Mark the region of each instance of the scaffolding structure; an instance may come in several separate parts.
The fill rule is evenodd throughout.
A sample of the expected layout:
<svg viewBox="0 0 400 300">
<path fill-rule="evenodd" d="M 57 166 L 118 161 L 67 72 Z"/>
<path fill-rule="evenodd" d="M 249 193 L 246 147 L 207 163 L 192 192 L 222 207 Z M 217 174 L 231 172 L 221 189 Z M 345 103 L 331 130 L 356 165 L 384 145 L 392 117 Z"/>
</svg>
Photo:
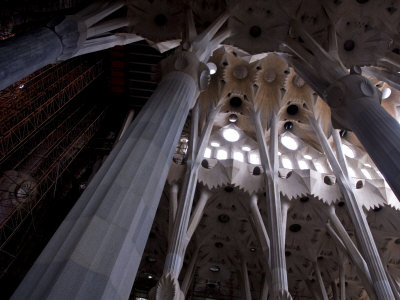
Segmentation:
<svg viewBox="0 0 400 300">
<path fill-rule="evenodd" d="M 72 61 L 49 67 L 2 92 L 0 96 L 0 133 L 0 248 L 0 260 L 1 264 L 0 277 L 4 275 L 23 248 L 22 243 L 10 243 L 13 237 L 24 224 L 24 230 L 34 224 L 35 213 L 40 207 L 44 199 L 55 193 L 58 180 L 98 130 L 106 113 L 107 108 L 105 104 L 73 101 L 74 98 L 103 73 L 103 59 L 89 61 L 79 58 Z"/>
<path fill-rule="evenodd" d="M 78 58 L 62 64 L 50 67 L 38 75 L 18 83 L 18 86 L 14 85 L 4 90 L 0 95 L 0 163 L 15 150 L 23 145 L 42 125 L 63 108 L 79 93 L 99 76 L 103 71 L 103 60 L 98 61 L 93 65 L 81 58 Z"/>
</svg>

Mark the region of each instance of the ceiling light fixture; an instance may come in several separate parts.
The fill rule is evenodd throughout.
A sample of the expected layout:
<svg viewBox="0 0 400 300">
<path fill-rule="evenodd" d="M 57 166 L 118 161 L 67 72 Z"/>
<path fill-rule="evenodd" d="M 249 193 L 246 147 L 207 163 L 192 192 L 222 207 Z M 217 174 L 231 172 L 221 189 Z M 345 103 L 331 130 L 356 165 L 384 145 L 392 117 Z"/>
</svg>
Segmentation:
<svg viewBox="0 0 400 300">
<path fill-rule="evenodd" d="M 312 160 L 312 156 L 311 156 L 307 154 L 303 156 L 304 158 L 308 160 Z"/>
<path fill-rule="evenodd" d="M 209 144 L 213 147 L 217 147 L 216 148 L 220 146 L 221 145 L 217 142 L 212 142 Z"/>
<path fill-rule="evenodd" d="M 248 146 L 242 146 L 242 148 L 241 149 L 246 152 L 252 151 L 250 150 L 252 149 Z"/>
</svg>

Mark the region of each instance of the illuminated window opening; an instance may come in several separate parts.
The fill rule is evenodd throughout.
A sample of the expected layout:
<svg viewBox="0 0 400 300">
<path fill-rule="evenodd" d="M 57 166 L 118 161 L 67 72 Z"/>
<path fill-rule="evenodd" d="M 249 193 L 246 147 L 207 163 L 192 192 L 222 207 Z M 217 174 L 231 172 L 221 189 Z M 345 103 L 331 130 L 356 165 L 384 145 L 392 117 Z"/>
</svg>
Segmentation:
<svg viewBox="0 0 400 300">
<path fill-rule="evenodd" d="M 216 158 L 219 160 L 226 160 L 228 158 L 228 154 L 227 151 L 221 149 L 219 150 L 218 150 Z"/>
<path fill-rule="evenodd" d="M 325 170 L 321 164 L 317 162 L 317 163 L 314 164 L 315 167 L 317 171 L 321 173 L 325 173 Z"/>
<path fill-rule="evenodd" d="M 239 152 L 234 152 L 233 159 L 236 160 L 243 162 L 244 162 L 244 157 L 243 153 Z"/>
<path fill-rule="evenodd" d="M 282 158 L 282 165 L 284 168 L 291 169 L 293 168 L 291 160 L 288 158 Z"/>
<path fill-rule="evenodd" d="M 250 153 L 249 157 L 249 161 L 252 165 L 253 164 L 259 165 L 260 163 L 260 159 L 258 154 L 254 153 Z"/>
<path fill-rule="evenodd" d="M 204 153 L 204 157 L 207 158 L 211 158 L 211 156 L 212 150 L 210 148 L 206 148 Z"/>
<path fill-rule="evenodd" d="M 367 179 L 372 179 L 372 178 L 369 172 L 367 172 L 369 171 L 365 169 L 361 169 L 361 171 Z"/>
<path fill-rule="evenodd" d="M 300 160 L 298 161 L 299 167 L 301 170 L 304 170 L 309 168 L 307 163 L 303 160 Z"/>
<path fill-rule="evenodd" d="M 298 147 L 298 145 L 296 141 L 291 137 L 287 136 L 283 136 L 282 138 L 281 136 L 281 142 L 284 146 L 290 150 L 296 150 Z"/>
<path fill-rule="evenodd" d="M 352 178 L 356 177 L 355 171 L 351 168 L 349 166 L 348 171 L 348 172 L 351 178 L 352 176 Z"/>
<path fill-rule="evenodd" d="M 342 146 L 343 153 L 347 156 L 351 158 L 354 158 L 355 156 L 355 155 L 353 151 L 349 146 L 345 145 Z"/>
</svg>

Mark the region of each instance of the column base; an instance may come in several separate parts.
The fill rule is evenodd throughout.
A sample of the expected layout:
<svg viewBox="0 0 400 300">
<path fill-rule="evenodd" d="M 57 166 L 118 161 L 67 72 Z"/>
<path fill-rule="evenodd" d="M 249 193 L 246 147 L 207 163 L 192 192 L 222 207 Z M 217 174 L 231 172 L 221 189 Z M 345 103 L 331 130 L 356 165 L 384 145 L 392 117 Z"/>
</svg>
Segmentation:
<svg viewBox="0 0 400 300">
<path fill-rule="evenodd" d="M 152 288 L 149 293 L 149 300 L 185 300 L 184 294 L 181 290 L 178 280 L 170 273 L 162 275 L 157 285 Z"/>
</svg>

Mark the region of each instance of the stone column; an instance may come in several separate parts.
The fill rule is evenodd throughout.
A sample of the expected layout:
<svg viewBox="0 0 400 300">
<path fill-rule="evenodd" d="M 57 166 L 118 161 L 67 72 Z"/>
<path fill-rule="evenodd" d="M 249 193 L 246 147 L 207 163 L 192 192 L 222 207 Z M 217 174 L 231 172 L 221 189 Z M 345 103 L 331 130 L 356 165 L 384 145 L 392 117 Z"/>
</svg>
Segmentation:
<svg viewBox="0 0 400 300">
<path fill-rule="evenodd" d="M 339 263 L 339 275 L 340 293 L 340 300 L 346 300 L 345 282 L 345 276 L 344 263 L 340 262 Z"/>
<path fill-rule="evenodd" d="M 263 280 L 263 284 L 261 296 L 261 300 L 268 300 L 269 291 L 269 287 L 268 278 L 267 274 L 265 274 Z"/>
<path fill-rule="evenodd" d="M 263 252 L 264 252 L 268 263 L 270 263 L 270 257 L 269 253 L 270 249 L 270 240 L 266 229 L 260 212 L 258 206 L 257 201 L 258 203 L 258 199 L 257 195 L 253 194 L 251 197 L 250 203 L 250 207 L 256 227 L 258 236 L 259 236 Z"/>
<path fill-rule="evenodd" d="M 197 185 L 198 173 L 199 167 L 213 126 L 214 120 L 220 108 L 220 105 L 212 110 L 199 141 L 197 139 L 197 122 L 192 122 L 192 132 L 189 150 L 190 154 L 188 159 L 186 172 L 179 201 L 178 208 L 171 236 L 164 268 L 164 275 L 171 274 L 173 278 L 178 278 L 183 262 L 185 249 L 188 243 L 187 238 L 188 228 L 193 201 L 194 196 Z M 202 190 L 199 202 L 204 207 L 210 195 L 206 190 Z M 199 222 L 201 216 L 197 216 L 196 222 Z M 191 235 L 194 231 L 194 227 L 192 226 L 190 233 Z"/>
<path fill-rule="evenodd" d="M 96 2 L 75 15 L 66 17 L 62 22 L 53 24 L 52 22 L 46 27 L 41 28 L 29 33 L 2 41 L 0 41 L 0 90 L 1 90 L 41 68 L 49 64 L 68 59 L 76 55 L 97 51 L 112 47 L 115 45 L 122 45 L 143 39 L 133 34 L 110 34 L 106 37 L 95 38 L 88 41 L 85 39 L 93 37 L 94 34 L 105 33 L 111 29 L 117 29 L 123 27 L 128 26 L 129 22 L 125 19 L 110 20 L 105 23 L 97 23 L 125 5 L 124 1 L 110 1 L 107 3 Z M 109 42 L 111 38 L 113 43 Z"/>
<path fill-rule="evenodd" d="M 315 262 L 313 262 L 315 272 L 320 289 L 322 296 L 323 300 L 328 300 L 328 296 L 326 290 L 321 274 L 319 266 L 316 260 Z"/>
<path fill-rule="evenodd" d="M 380 104 L 380 97 L 376 88 L 365 78 L 356 74 L 351 74 L 340 79 L 331 85 L 327 90 L 327 101 L 331 108 L 333 124 L 341 128 L 352 130 L 360 141 L 389 184 L 398 199 L 400 198 L 400 125 Z"/>
<path fill-rule="evenodd" d="M 337 178 L 340 189 L 346 202 L 346 206 L 355 229 L 355 233 L 361 248 L 361 251 L 368 266 L 369 271 L 371 275 L 372 283 L 378 299 L 387 300 L 395 298 L 392 292 L 375 243 L 365 215 L 353 189 L 352 184 L 347 176 L 343 172 L 324 133 L 318 123 L 313 116 L 309 116 L 310 124 L 315 132 L 331 166 L 334 174 Z M 363 79 L 365 89 L 368 89 L 368 86 Z"/>
<path fill-rule="evenodd" d="M 187 247 L 187 245 L 191 239 L 203 215 L 204 209 L 207 203 L 207 202 L 211 195 L 209 192 L 204 189 L 201 192 L 200 197 L 198 201 L 191 217 L 190 218 L 189 225 L 186 236 L 187 241 L 186 245 Z"/>
<path fill-rule="evenodd" d="M 242 257 L 241 267 L 241 271 L 243 280 L 243 284 L 245 297 L 246 300 L 250 300 L 252 299 L 251 296 L 250 284 L 248 274 L 247 264 L 245 259 L 243 258 Z"/>
<path fill-rule="evenodd" d="M 274 151 L 269 152 L 266 142 L 263 128 L 261 122 L 260 113 L 252 110 L 252 118 L 255 128 L 260 155 L 262 165 L 265 171 L 266 190 L 268 191 L 267 201 L 268 227 L 270 231 L 270 252 L 271 262 L 270 266 L 272 275 L 272 285 L 271 287 L 273 299 L 292 299 L 288 289 L 287 271 L 286 267 L 285 248 L 285 236 L 282 225 L 282 210 L 279 190 L 277 186 L 278 170 L 278 153 L 277 149 L 278 141 L 278 137 L 275 116 L 272 117 L 271 128 L 271 147 Z"/>
<path fill-rule="evenodd" d="M 174 223 L 177 209 L 178 201 L 178 194 L 179 188 L 177 183 L 175 183 L 170 187 L 169 200 L 169 222 L 168 239 L 172 238 L 171 237 Z"/>
<path fill-rule="evenodd" d="M 194 275 L 195 267 L 196 265 L 200 247 L 196 247 L 196 249 L 192 255 L 189 265 L 186 271 L 186 273 L 184 279 L 182 283 L 182 291 L 185 297 L 188 291 Z"/>
<path fill-rule="evenodd" d="M 173 70 L 168 72 L 129 129 L 118 143 L 31 269 L 11 299 L 128 299 L 157 208 L 175 149 L 188 113 L 193 106 L 199 91 L 199 83 L 198 79 L 202 66 L 195 55 L 189 52 L 181 52 L 169 57 L 164 63 L 165 70 Z"/>
</svg>

